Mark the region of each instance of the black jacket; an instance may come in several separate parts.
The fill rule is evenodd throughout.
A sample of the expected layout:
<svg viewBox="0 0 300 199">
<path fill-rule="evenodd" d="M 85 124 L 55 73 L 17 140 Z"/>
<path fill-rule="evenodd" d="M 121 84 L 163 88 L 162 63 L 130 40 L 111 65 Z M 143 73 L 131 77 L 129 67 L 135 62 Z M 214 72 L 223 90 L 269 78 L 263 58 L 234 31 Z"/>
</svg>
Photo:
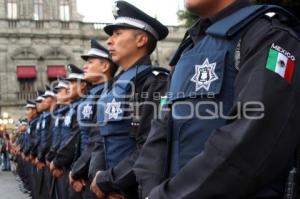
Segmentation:
<svg viewBox="0 0 300 199">
<path fill-rule="evenodd" d="M 239 71 L 235 81 L 235 97 L 231 115 L 235 114 L 239 102 L 257 101 L 264 104 L 264 117 L 259 120 L 252 120 L 243 118 L 228 122 L 228 124 L 215 130 L 206 143 L 203 152 L 192 159 L 175 177 L 168 179 L 152 190 L 149 196 L 150 199 L 176 199 L 180 198 L 191 199 L 202 199 L 215 198 L 230 199 L 253 198 L 259 192 L 273 183 L 284 179 L 287 175 L 293 155 L 300 141 L 299 129 L 300 105 L 299 106 L 300 94 L 299 84 L 300 80 L 299 61 L 300 57 L 300 44 L 295 32 L 288 23 L 285 18 L 278 15 L 274 17 L 264 16 L 255 22 L 241 39 L 240 48 L 240 61 L 238 65 Z M 268 54 L 272 44 L 277 45 L 296 56 L 296 64 L 292 82 L 290 83 L 275 73 L 266 69 Z M 155 131 L 159 147 L 155 149 L 143 149 L 154 154 L 162 154 L 160 150 L 164 149 L 163 145 L 167 143 L 167 133 L 164 122 L 163 120 Z M 156 176 L 160 175 L 161 169 L 148 168 L 139 169 L 137 174 L 141 181 L 145 175 L 149 178 L 149 173 L 154 172 Z M 161 161 L 167 157 L 161 155 Z M 156 181 L 158 184 L 162 179 Z"/>
</svg>

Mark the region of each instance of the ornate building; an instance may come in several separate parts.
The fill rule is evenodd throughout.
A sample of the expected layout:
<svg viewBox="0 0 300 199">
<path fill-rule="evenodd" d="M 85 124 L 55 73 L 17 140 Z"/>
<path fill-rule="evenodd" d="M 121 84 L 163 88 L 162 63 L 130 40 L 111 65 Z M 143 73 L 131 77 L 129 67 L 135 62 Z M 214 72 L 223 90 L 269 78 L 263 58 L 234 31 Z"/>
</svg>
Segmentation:
<svg viewBox="0 0 300 199">
<path fill-rule="evenodd" d="M 73 63 L 79 66 L 83 64 L 80 55 L 89 48 L 89 40 L 96 37 L 104 45 L 107 37 L 103 31 L 104 24 L 86 23 L 82 22 L 82 16 L 77 11 L 76 0 L 0 0 L 0 84 L 0 112 L 7 112 L 15 119 L 24 113 L 22 107 L 27 99 L 31 99 L 35 98 L 36 90 L 43 87 L 58 76 L 65 76 L 65 65 L 69 63 Z M 164 41 L 159 43 L 157 48 L 152 57 L 153 61 L 162 66 L 166 66 L 170 58 L 174 52 L 184 33 L 184 29 L 176 27 L 169 27 L 170 31 L 169 37 Z"/>
</svg>

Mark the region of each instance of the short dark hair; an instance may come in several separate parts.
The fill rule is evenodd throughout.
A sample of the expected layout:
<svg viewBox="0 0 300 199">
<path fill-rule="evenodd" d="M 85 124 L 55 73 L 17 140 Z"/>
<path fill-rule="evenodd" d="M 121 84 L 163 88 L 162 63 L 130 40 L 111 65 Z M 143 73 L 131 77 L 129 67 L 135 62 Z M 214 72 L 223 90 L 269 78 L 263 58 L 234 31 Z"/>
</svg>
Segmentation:
<svg viewBox="0 0 300 199">
<path fill-rule="evenodd" d="M 119 67 L 119 65 L 115 63 L 111 60 L 111 57 L 110 59 L 106 58 L 99 58 L 101 63 L 102 62 L 104 61 L 104 60 L 108 62 L 109 64 L 109 72 L 112 78 L 113 76 L 114 78 L 114 76 L 117 71 Z"/>
<path fill-rule="evenodd" d="M 117 71 L 119 67 L 119 65 L 110 60 L 108 60 L 110 65 L 110 69 L 109 70 L 111 77 L 114 77 L 116 72 L 117 72 Z"/>
<path fill-rule="evenodd" d="M 146 33 L 148 37 L 147 49 L 149 54 L 150 54 L 155 50 L 157 45 L 157 40 L 154 38 L 155 37 L 147 32 Z"/>
</svg>

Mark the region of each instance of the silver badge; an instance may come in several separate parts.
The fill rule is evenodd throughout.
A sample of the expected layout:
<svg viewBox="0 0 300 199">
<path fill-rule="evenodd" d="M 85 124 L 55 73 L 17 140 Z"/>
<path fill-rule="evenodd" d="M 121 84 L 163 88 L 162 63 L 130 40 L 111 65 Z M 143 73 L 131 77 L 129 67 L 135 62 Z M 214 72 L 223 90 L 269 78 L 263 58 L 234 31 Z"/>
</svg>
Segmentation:
<svg viewBox="0 0 300 199">
<path fill-rule="evenodd" d="M 93 113 L 92 108 L 92 106 L 88 104 L 86 105 L 85 105 L 82 112 L 83 116 L 83 118 L 88 118 L 86 119 L 90 118 Z"/>
<path fill-rule="evenodd" d="M 193 77 L 192 76 L 191 81 L 196 83 L 196 91 L 198 91 L 202 88 L 203 88 L 207 91 L 209 90 L 211 83 L 217 80 L 218 78 L 218 77 L 215 72 L 216 62 L 210 64 L 208 58 L 206 58 L 206 59 L 202 65 L 195 65 L 195 73 Z"/>
<path fill-rule="evenodd" d="M 36 126 L 36 129 L 39 130 L 40 128 L 40 123 L 38 122 Z"/>
<path fill-rule="evenodd" d="M 66 116 L 64 120 L 64 124 L 65 126 L 69 126 L 71 123 L 71 116 L 69 115 L 67 116 Z"/>
<path fill-rule="evenodd" d="M 108 114 L 110 120 L 111 119 L 117 119 L 119 114 L 123 112 L 121 108 L 121 102 L 116 102 L 116 101 L 114 98 L 111 103 L 107 103 L 107 107 L 105 113 Z"/>
<path fill-rule="evenodd" d="M 113 6 L 112 11 L 114 17 L 116 18 L 120 15 L 118 13 L 119 9 L 117 5 L 117 2 L 114 2 Z"/>
<path fill-rule="evenodd" d="M 59 123 L 59 118 L 56 118 L 55 125 L 55 127 L 58 127 Z"/>
<path fill-rule="evenodd" d="M 42 129 L 44 129 L 46 125 L 46 121 L 44 120 L 43 119 L 42 125 Z"/>
</svg>

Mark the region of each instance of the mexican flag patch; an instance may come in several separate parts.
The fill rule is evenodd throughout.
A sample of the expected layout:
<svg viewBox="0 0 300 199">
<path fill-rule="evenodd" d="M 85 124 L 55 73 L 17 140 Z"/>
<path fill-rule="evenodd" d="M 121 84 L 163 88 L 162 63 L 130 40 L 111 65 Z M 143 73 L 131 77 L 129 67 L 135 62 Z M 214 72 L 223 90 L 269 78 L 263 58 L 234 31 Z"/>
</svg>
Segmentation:
<svg viewBox="0 0 300 199">
<path fill-rule="evenodd" d="M 276 73 L 289 82 L 291 82 L 293 76 L 295 64 L 295 57 L 290 53 L 284 49 L 277 45 L 273 44 L 269 51 L 266 68 Z"/>
</svg>

